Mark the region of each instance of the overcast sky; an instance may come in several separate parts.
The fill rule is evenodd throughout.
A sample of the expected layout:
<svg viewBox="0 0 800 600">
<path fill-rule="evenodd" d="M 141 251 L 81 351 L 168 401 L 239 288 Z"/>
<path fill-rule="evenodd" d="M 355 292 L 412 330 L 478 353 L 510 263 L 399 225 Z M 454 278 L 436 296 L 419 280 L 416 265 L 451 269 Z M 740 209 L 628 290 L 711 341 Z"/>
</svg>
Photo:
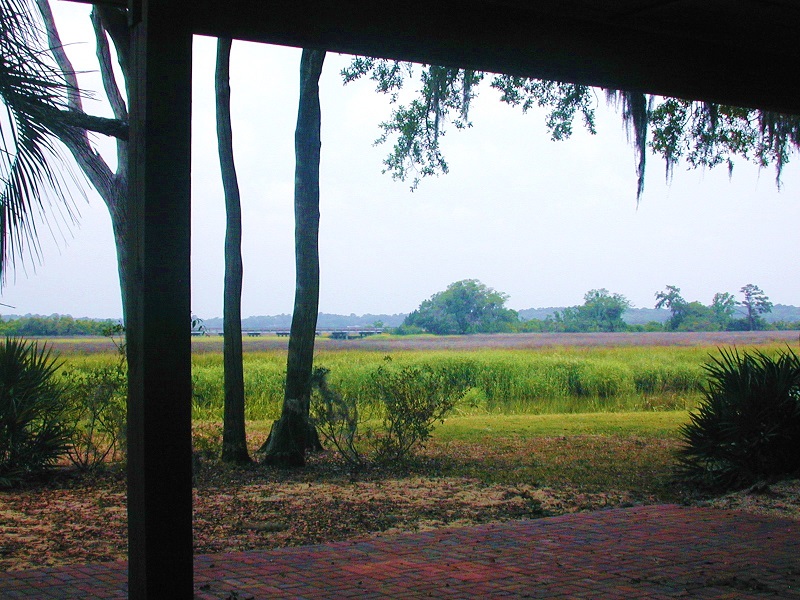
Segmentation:
<svg viewBox="0 0 800 600">
<path fill-rule="evenodd" d="M 417 191 L 380 173 L 389 146 L 373 146 L 381 122 L 391 114 L 387 97 L 375 93 L 368 80 L 343 86 L 338 72 L 350 59 L 332 53 L 327 57 L 321 83 L 322 126 L 321 221 L 321 312 L 348 314 L 409 312 L 454 281 L 472 277 L 508 295 L 511 309 L 581 304 L 585 291 L 602 287 L 626 295 L 636 307 L 653 307 L 655 292 L 669 284 L 679 286 L 685 298 L 709 304 L 715 292 L 736 292 L 746 283 L 758 284 L 775 303 L 800 305 L 800 280 L 795 262 L 800 254 L 800 179 L 797 155 L 784 172 L 782 190 L 776 189 L 773 169 L 760 170 L 739 160 L 730 181 L 725 168 L 694 172 L 679 164 L 671 185 L 665 183 L 663 162 L 650 155 L 645 192 L 637 209 L 635 159 L 618 116 L 597 93 L 597 136 L 578 130 L 569 141 L 550 142 L 542 111 L 521 112 L 498 102 L 498 94 L 485 85 L 471 112 L 472 130 L 449 131 L 442 144 L 451 169 L 447 176 L 424 179 Z M 244 217 L 244 316 L 291 312 L 294 286 L 293 235 L 293 136 L 297 110 L 299 50 L 235 42 L 232 57 L 233 132 Z M 71 314 L 76 317 L 120 317 L 121 307 L 110 221 L 104 203 L 92 192 L 79 202 L 81 224 L 61 239 L 43 238 L 44 264 L 9 277 L 0 299 L 3 313 Z M 192 310 L 206 319 L 222 314 L 224 208 L 215 139 L 213 85 L 215 39 L 194 38 Z M 72 57 L 80 69 L 95 70 L 87 7 L 65 2 L 56 6 L 64 40 Z M 100 101 L 88 101 L 85 109 L 96 114 L 108 114 Z M 89 71 L 83 85 L 97 85 L 96 77 Z M 111 146 L 97 138 L 103 151 Z"/>
</svg>

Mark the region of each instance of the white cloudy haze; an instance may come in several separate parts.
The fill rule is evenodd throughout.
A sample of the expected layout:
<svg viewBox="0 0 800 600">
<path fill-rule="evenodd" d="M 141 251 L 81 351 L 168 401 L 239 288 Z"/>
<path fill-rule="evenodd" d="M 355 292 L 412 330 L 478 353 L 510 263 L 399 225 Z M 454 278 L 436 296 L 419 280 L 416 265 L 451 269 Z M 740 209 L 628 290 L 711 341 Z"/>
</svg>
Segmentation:
<svg viewBox="0 0 800 600">
<path fill-rule="evenodd" d="M 381 173 L 381 161 L 390 148 L 371 144 L 379 134 L 378 123 L 389 116 L 388 98 L 376 94 L 368 81 L 342 86 L 339 70 L 349 59 L 329 54 L 322 77 L 321 274 L 320 310 L 331 314 L 410 312 L 424 299 L 458 279 L 473 278 L 510 295 L 509 305 L 516 309 L 580 304 L 586 290 L 603 287 L 626 295 L 636 306 L 652 307 L 655 292 L 668 284 L 680 286 L 685 298 L 709 304 L 715 291 L 735 292 L 746 283 L 757 283 L 775 303 L 800 304 L 800 281 L 795 263 L 800 253 L 800 179 L 797 155 L 784 172 L 782 191 L 774 185 L 774 172 L 738 162 L 731 181 L 725 168 L 702 172 L 677 167 L 672 185 L 665 185 L 663 162 L 650 155 L 644 197 L 636 208 L 634 155 L 616 114 L 598 93 L 598 136 L 579 131 L 567 142 L 550 142 L 540 110 L 524 115 L 498 101 L 498 94 L 485 85 L 472 111 L 473 129 L 447 132 L 443 147 L 452 171 L 446 176 L 423 180 L 417 192 Z M 233 49 L 232 78 L 234 141 L 244 214 L 244 315 L 290 313 L 294 288 L 293 235 L 293 134 L 296 115 L 299 50 L 235 42 Z M 121 312 L 110 221 L 101 199 L 91 192 L 88 204 L 80 201 L 81 224 L 57 244 L 44 238 L 44 264 L 9 278 L 2 292 L 3 312 L 118 317 Z M 213 105 L 214 39 L 195 37 L 193 176 L 192 309 L 205 319 L 222 313 L 224 209 L 216 150 Z M 86 41 L 68 48 L 75 61 L 90 70 L 93 51 L 86 7 L 67 3 L 57 7 L 65 41 Z M 105 109 L 95 101 L 86 108 L 98 114 Z"/>
</svg>

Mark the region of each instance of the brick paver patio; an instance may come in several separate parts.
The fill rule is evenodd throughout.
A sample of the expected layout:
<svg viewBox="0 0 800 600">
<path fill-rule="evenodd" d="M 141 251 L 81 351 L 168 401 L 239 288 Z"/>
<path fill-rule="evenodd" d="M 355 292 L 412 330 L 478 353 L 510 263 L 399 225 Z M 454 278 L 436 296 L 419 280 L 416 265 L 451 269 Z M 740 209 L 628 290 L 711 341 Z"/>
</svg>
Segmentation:
<svg viewBox="0 0 800 600">
<path fill-rule="evenodd" d="M 711 509 L 663 505 L 610 510 L 548 518 L 433 531 L 270 551 L 196 556 L 195 561 L 195 599 L 330 598 L 487 598 L 508 597 L 531 598 L 800 598 L 800 521 Z M 126 598 L 126 564 L 121 562 L 3 573 L 0 577 L 0 598 Z"/>
</svg>

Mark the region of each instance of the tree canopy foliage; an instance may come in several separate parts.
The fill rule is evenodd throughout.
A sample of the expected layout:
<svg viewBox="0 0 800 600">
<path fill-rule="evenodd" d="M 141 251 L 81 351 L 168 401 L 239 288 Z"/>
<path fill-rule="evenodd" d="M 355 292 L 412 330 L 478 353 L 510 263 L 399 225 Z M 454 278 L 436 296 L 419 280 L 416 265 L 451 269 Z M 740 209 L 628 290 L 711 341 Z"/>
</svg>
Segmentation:
<svg viewBox="0 0 800 600">
<path fill-rule="evenodd" d="M 407 316 L 403 326 L 420 328 L 428 332 L 441 335 L 454 334 L 488 333 L 512 331 L 518 320 L 517 312 L 504 306 L 509 296 L 488 287 L 474 278 L 451 283 L 446 290 L 438 292 L 420 304 L 419 308 Z"/>
<path fill-rule="evenodd" d="M 753 284 L 747 284 L 741 288 L 741 292 L 745 297 L 740 303 L 746 311 L 746 317 L 749 330 L 763 328 L 763 321 L 760 317 L 761 314 L 771 312 L 773 304 L 759 287 Z"/>
<path fill-rule="evenodd" d="M 542 318 L 532 318 L 520 321 L 516 326 L 516 331 L 537 332 L 670 331 L 732 331 L 774 329 L 800 329 L 800 321 L 796 321 L 795 313 L 783 311 L 773 322 L 767 322 L 762 316 L 772 311 L 773 305 L 757 285 L 749 284 L 740 288 L 744 298 L 740 301 L 730 292 L 719 292 L 714 295 L 711 304 L 705 305 L 698 301 L 688 301 L 682 296 L 680 287 L 670 285 L 655 293 L 655 308 L 662 312 L 669 311 L 669 318 L 665 320 L 660 316 L 646 323 L 642 320 L 631 322 L 623 317 L 632 306 L 624 296 L 601 289 L 591 290 L 585 294 L 583 305 L 558 310 Z M 521 316 L 531 311 L 521 311 Z"/>
<path fill-rule="evenodd" d="M 0 0 L 0 98 L 8 118 L 0 121 L 0 273 L 6 274 L 8 265 L 28 257 L 40 262 L 37 223 L 44 223 L 54 232 L 76 220 L 71 190 L 83 193 L 83 182 L 77 179 L 63 153 L 63 147 L 67 148 L 84 175 L 108 206 L 114 231 L 124 309 L 128 264 L 126 238 L 127 233 L 128 115 L 123 94 L 116 82 L 111 55 L 111 39 L 124 80 L 130 63 L 129 31 L 124 10 L 108 6 L 94 6 L 91 16 L 103 88 L 115 118 L 98 117 L 84 112 L 82 99 L 92 94 L 81 91 L 77 76 L 61 41 L 48 0 Z M 95 147 L 89 131 L 117 138 L 117 168 L 112 170 Z"/>
<path fill-rule="evenodd" d="M 584 297 L 584 305 L 567 308 L 555 316 L 555 321 L 563 324 L 565 331 L 603 331 L 610 332 L 627 330 L 627 326 L 622 317 L 624 311 L 632 305 L 622 294 L 611 293 L 605 288 L 589 290 Z"/>
<path fill-rule="evenodd" d="M 667 330 L 680 331 L 748 330 L 767 329 L 767 324 L 760 315 L 771 311 L 773 305 L 761 289 L 753 284 L 747 284 L 739 290 L 745 297 L 739 302 L 731 293 L 725 292 L 714 294 L 711 306 L 706 306 L 697 301 L 689 302 L 682 297 L 680 288 L 668 284 L 665 289 L 656 293 L 656 308 L 667 308 L 673 313 L 666 325 Z M 735 318 L 737 305 L 744 308 L 743 317 Z"/>
<path fill-rule="evenodd" d="M 603 92 L 588 86 L 504 75 L 491 75 L 476 71 L 407 63 L 383 59 L 356 57 L 341 73 L 345 84 L 366 76 L 375 83 L 377 91 L 388 95 L 393 108 L 390 118 L 380 124 L 382 132 L 375 144 L 393 142 L 393 149 L 384 161 L 384 172 L 401 181 L 411 179 L 414 190 L 422 177 L 448 173 L 448 166 L 439 141 L 445 135 L 448 123 L 459 129 L 471 127 L 469 112 L 471 102 L 478 96 L 480 84 L 488 79 L 491 87 L 500 93 L 500 100 L 525 112 L 534 107 L 546 109 L 546 124 L 553 140 L 568 139 L 573 132 L 575 119 L 579 116 L 589 132 L 595 133 L 595 109 Z M 667 179 L 682 158 L 690 168 L 712 168 L 724 163 L 731 173 L 737 158 L 753 162 L 761 167 L 774 166 L 778 186 L 782 172 L 792 153 L 800 149 L 800 116 L 625 91 L 605 90 L 606 100 L 617 107 L 637 157 L 637 201 L 644 189 L 646 155 L 651 152 L 665 160 Z M 420 88 L 408 103 L 400 103 L 401 89 L 418 79 Z"/>
<path fill-rule="evenodd" d="M 69 315 L 54 314 L 49 316 L 29 315 L 21 317 L 6 319 L 0 318 L 0 335 L 9 337 L 44 336 L 105 335 L 110 328 L 118 325 L 118 321 L 112 320 L 76 319 Z"/>
</svg>

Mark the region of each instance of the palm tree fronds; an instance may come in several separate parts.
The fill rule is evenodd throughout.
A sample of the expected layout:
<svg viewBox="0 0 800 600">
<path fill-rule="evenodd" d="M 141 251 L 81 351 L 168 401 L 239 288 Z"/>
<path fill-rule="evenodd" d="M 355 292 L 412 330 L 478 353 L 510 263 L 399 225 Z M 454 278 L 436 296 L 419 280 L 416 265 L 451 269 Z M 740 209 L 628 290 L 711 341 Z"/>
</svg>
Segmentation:
<svg viewBox="0 0 800 600">
<path fill-rule="evenodd" d="M 44 223 L 51 229 L 52 211 L 45 210 L 54 204 L 59 208 L 55 212 L 67 226 L 75 221 L 76 212 L 69 180 L 72 174 L 60 151 L 57 138 L 81 135 L 56 115 L 66 108 L 68 95 L 75 92 L 57 68 L 49 62 L 42 30 L 33 15 L 38 14 L 34 5 L 28 0 L 0 0 L 0 100 L 6 109 L 0 125 L 0 284 L 5 280 L 9 264 L 13 267 L 27 257 L 37 263 L 42 261 L 36 223 Z"/>
</svg>

